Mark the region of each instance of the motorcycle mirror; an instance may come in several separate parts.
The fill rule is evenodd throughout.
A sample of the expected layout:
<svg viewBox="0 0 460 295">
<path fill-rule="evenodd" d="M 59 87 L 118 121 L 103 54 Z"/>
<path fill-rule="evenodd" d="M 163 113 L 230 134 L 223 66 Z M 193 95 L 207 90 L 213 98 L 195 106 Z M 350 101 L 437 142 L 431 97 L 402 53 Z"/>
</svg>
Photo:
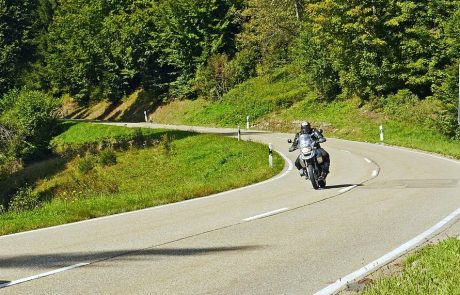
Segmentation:
<svg viewBox="0 0 460 295">
<path fill-rule="evenodd" d="M 319 133 L 322 134 L 323 134 L 323 129 L 319 129 Z"/>
<path fill-rule="evenodd" d="M 292 143 L 292 140 L 290 139 L 289 138 L 287 142 L 289 143 Z"/>
</svg>

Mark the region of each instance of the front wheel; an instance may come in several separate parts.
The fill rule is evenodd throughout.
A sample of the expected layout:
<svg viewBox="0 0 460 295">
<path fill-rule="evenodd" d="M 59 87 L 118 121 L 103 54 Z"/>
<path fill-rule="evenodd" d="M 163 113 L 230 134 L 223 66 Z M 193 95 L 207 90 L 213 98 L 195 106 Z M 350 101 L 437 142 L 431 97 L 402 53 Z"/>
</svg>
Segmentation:
<svg viewBox="0 0 460 295">
<path fill-rule="evenodd" d="M 319 181 L 318 180 L 318 184 L 320 188 L 325 188 L 326 186 L 326 181 L 327 180 L 323 179 Z"/>
<path fill-rule="evenodd" d="M 317 190 L 319 187 L 316 178 L 317 178 L 314 172 L 314 169 L 312 165 L 309 165 L 307 168 L 308 175 L 314 189 Z"/>
</svg>

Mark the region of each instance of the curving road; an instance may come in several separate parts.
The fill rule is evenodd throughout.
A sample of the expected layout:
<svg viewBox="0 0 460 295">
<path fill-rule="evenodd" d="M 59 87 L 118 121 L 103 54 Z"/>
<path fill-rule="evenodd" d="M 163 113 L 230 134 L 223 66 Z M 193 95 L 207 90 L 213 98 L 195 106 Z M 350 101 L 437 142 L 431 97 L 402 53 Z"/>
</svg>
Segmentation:
<svg viewBox="0 0 460 295">
<path fill-rule="evenodd" d="M 460 231 L 460 162 L 402 149 L 370 144 L 331 139 L 323 145 L 332 155 L 331 173 L 328 179 L 328 189 L 315 191 L 291 169 L 296 153 L 287 153 L 288 145 L 285 140 L 292 135 L 261 132 L 244 132 L 243 138 L 272 144 L 289 158 L 284 171 L 281 175 L 265 183 L 204 198 L 145 210 L 14 235 L 0 237 L 0 290 L 0 294 L 258 294 L 312 294 L 319 291 L 330 293 L 341 287 L 324 289 L 343 277 L 365 266 L 429 229 L 450 214 L 451 218 L 422 240 L 440 232 L 458 235 Z M 164 127 L 191 130 L 192 127 L 129 123 L 129 127 L 140 126 L 158 128 Z M 201 132 L 212 132 L 235 136 L 234 130 L 193 128 Z"/>
</svg>

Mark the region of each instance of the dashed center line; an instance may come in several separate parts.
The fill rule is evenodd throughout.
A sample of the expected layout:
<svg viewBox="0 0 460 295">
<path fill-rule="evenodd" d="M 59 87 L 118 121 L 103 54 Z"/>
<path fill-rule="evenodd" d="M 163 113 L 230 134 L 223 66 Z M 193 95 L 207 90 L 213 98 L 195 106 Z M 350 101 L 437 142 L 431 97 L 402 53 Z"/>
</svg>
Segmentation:
<svg viewBox="0 0 460 295">
<path fill-rule="evenodd" d="M 262 218 L 278 214 L 279 213 L 289 210 L 289 208 L 283 208 L 281 209 L 280 209 L 272 211 L 258 215 L 251 217 L 243 219 L 243 221 L 251 221 Z"/>
<path fill-rule="evenodd" d="M 374 170 L 372 173 L 372 177 L 375 177 L 379 175 L 379 171 L 378 170 Z"/>
<path fill-rule="evenodd" d="M 369 163 L 373 163 L 372 162 L 370 159 L 366 158 L 364 158 L 365 161 Z"/>
</svg>

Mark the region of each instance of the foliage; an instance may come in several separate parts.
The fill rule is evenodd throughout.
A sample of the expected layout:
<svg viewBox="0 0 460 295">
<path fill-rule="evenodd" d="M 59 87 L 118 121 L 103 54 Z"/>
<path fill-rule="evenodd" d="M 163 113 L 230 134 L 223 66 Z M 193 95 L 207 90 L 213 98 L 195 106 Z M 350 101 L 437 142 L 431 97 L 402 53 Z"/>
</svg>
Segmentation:
<svg viewBox="0 0 460 295">
<path fill-rule="evenodd" d="M 51 85 L 51 89 L 55 94 L 69 93 L 80 101 L 86 101 L 90 98 L 96 99 L 109 98 L 116 101 L 140 87 L 161 94 L 169 93 L 176 96 L 188 95 L 191 91 L 190 85 L 197 67 L 205 62 L 211 54 L 226 52 L 231 55 L 235 54 L 234 35 L 239 31 L 239 24 L 236 19 L 238 10 L 241 6 L 241 0 L 208 0 L 204 1 L 180 0 L 158 2 L 146 0 L 129 0 L 113 2 L 102 0 L 90 1 L 78 0 L 76 1 L 64 1 L 58 6 L 48 37 L 48 49 L 45 55 L 47 70 L 45 75 Z"/>
<path fill-rule="evenodd" d="M 241 48 L 250 52 L 258 53 L 263 71 L 269 71 L 289 63 L 291 59 L 289 53 L 290 47 L 296 39 L 300 31 L 304 13 L 304 4 L 308 1 L 300 0 L 280 0 L 276 1 L 256 0 L 249 0 L 243 15 L 247 20 L 244 25 L 244 31 L 237 37 Z"/>
<path fill-rule="evenodd" d="M 10 202 L 8 207 L 8 211 L 13 212 L 19 213 L 23 211 L 32 210 L 38 208 L 40 203 L 38 196 L 32 189 L 29 185 L 20 189 L 19 190 L 13 197 Z"/>
<path fill-rule="evenodd" d="M 194 103 L 186 104 L 186 109 L 182 112 L 176 109 L 177 103 L 172 105 L 172 108 L 165 108 L 153 115 L 153 120 L 157 122 L 180 123 L 202 125 L 234 127 L 241 126 L 246 126 L 246 118 L 249 114 L 252 123 L 258 119 L 269 114 L 289 107 L 309 94 L 308 88 L 303 81 L 298 75 L 295 68 L 287 67 L 275 71 L 271 74 L 251 79 L 237 86 L 224 95 L 218 102 L 211 104 L 204 104 L 202 100 L 198 100 Z"/>
<path fill-rule="evenodd" d="M 243 50 L 235 54 L 234 58 L 230 60 L 225 53 L 211 56 L 208 60 L 206 65 L 198 68 L 196 72 L 196 76 L 194 82 L 194 90 L 201 96 L 209 99 L 218 100 L 222 98 L 224 94 L 237 85 L 256 75 L 256 71 L 257 57 L 255 53 L 248 50 Z"/>
<path fill-rule="evenodd" d="M 0 171 L 3 171 L 4 167 L 3 167 L 8 160 L 10 160 L 11 154 L 11 145 L 12 141 L 15 137 L 15 134 L 10 130 L 0 124 L 0 165 L 3 169 Z"/>
<path fill-rule="evenodd" d="M 39 157 L 48 151 L 51 138 L 55 135 L 57 123 L 57 113 L 59 105 L 59 101 L 39 91 L 32 91 L 24 89 L 25 90 L 12 90 L 0 100 L 0 123 L 10 130 L 13 135 L 8 141 L 5 149 L 7 149 L 9 154 L 15 158 L 24 158 L 28 160 Z"/>
<path fill-rule="evenodd" d="M 448 42 L 445 32 L 449 20 L 460 7 L 459 2 L 447 1 L 432 1 L 416 3 L 412 1 L 372 1 L 368 2 L 339 0 L 341 1 L 313 1 L 307 5 L 305 32 L 300 43 L 300 54 L 306 73 L 312 73 L 312 79 L 323 95 L 328 96 L 341 93 L 345 97 L 357 96 L 366 99 L 393 94 L 402 89 L 408 89 L 421 99 L 432 95 L 434 87 L 442 81 L 443 71 L 459 57 L 458 52 L 448 51 Z"/>
<path fill-rule="evenodd" d="M 107 149 L 109 150 L 104 150 L 99 153 L 98 156 L 98 163 L 103 166 L 112 166 L 116 164 L 117 164 L 117 156 L 115 152 L 111 149 Z"/>
<path fill-rule="evenodd" d="M 152 100 L 159 101 L 174 98 L 194 98 L 198 95 L 211 100 L 221 100 L 224 94 L 248 79 L 259 74 L 270 73 L 293 62 L 302 68 L 304 82 L 312 86 L 322 99 L 332 101 L 338 99 L 358 97 L 364 101 L 382 100 L 399 92 L 408 90 L 420 100 L 433 97 L 442 102 L 440 127 L 444 134 L 453 137 L 457 131 L 455 124 L 457 90 L 455 65 L 460 61 L 460 2 L 443 0 L 415 2 L 411 0 L 371 1 L 281 0 L 277 1 L 255 0 L 171 0 L 161 1 L 149 0 L 95 1 L 77 0 L 23 0 L 19 1 L 3 0 L 0 5 L 0 46 L 2 53 L 0 60 L 0 94 L 14 86 L 26 84 L 33 89 L 39 89 L 56 95 L 69 94 L 81 103 L 105 99 L 117 101 L 142 88 L 149 92 Z"/>
<path fill-rule="evenodd" d="M 92 170 L 93 170 L 96 164 L 95 161 L 95 157 L 90 155 L 89 155 L 79 159 L 77 169 L 80 174 L 84 175 L 88 173 Z"/>
<path fill-rule="evenodd" d="M 24 71 L 35 58 L 36 48 L 36 38 L 38 38 L 38 33 L 39 29 L 42 25 L 39 15 L 39 8 L 47 1 L 41 0 L 22 0 L 18 1 L 14 0 L 2 0 L 0 3 L 0 91 L 0 97 L 11 89 L 20 85 L 21 76 Z"/>
</svg>

